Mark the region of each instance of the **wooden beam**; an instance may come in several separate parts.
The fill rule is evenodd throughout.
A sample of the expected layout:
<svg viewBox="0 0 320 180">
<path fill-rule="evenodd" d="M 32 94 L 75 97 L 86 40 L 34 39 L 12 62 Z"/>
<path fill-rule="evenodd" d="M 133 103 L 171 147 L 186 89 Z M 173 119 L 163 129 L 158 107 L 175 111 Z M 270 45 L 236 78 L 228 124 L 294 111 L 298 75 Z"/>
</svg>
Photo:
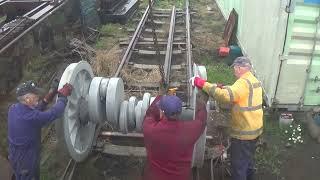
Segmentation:
<svg viewBox="0 0 320 180">
<path fill-rule="evenodd" d="M 102 152 L 108 154 L 122 156 L 131 156 L 142 157 L 146 157 L 146 151 L 145 147 L 140 147 L 124 146 L 109 144 L 105 144 Z"/>
</svg>

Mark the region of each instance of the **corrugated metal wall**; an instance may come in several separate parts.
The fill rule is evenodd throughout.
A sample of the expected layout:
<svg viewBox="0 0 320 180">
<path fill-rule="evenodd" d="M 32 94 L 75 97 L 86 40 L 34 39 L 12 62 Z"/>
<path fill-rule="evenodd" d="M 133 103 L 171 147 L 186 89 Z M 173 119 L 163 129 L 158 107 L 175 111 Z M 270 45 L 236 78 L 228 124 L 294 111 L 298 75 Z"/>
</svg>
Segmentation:
<svg viewBox="0 0 320 180">
<path fill-rule="evenodd" d="M 227 19 L 232 8 L 235 8 L 239 16 L 238 23 L 237 37 L 240 42 L 240 45 L 245 54 L 247 54 L 252 60 L 257 76 L 262 83 L 268 98 L 268 103 L 271 104 L 274 96 L 280 63 L 279 59 L 279 55 L 282 54 L 288 14 L 285 12 L 285 8 L 288 2 L 276 0 L 261 1 L 259 0 L 216 0 L 217 3 L 225 17 Z"/>
<path fill-rule="evenodd" d="M 320 6 L 316 4 L 307 4 L 302 1 L 304 0 L 296 0 L 294 10 L 290 15 L 288 25 L 288 30 L 285 47 L 283 64 L 279 79 L 279 85 L 276 97 L 279 101 L 280 104 L 290 104 L 313 105 L 320 105 L 320 61 L 319 30 L 316 30 L 319 28 Z"/>
</svg>

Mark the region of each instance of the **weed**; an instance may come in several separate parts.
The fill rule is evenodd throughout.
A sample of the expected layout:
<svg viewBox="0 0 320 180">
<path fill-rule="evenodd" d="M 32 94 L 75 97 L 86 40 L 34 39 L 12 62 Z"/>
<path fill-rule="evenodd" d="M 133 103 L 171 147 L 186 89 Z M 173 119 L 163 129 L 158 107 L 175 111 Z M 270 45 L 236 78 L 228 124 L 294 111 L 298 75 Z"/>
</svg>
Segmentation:
<svg viewBox="0 0 320 180">
<path fill-rule="evenodd" d="M 282 163 L 280 159 L 282 149 L 278 146 L 277 145 L 266 148 L 257 148 L 255 156 L 256 161 L 256 165 L 259 167 L 258 170 L 259 171 L 267 170 L 271 171 L 271 173 L 277 176 L 281 175 L 280 174 L 280 168 Z"/>
</svg>

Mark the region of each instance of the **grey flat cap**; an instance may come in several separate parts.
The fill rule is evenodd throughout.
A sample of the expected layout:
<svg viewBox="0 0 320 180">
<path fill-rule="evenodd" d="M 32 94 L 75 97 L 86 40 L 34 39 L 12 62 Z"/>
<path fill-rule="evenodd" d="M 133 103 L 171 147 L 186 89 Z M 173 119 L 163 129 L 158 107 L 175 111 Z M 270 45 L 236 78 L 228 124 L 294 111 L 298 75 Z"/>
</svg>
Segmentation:
<svg viewBox="0 0 320 180">
<path fill-rule="evenodd" d="M 240 57 L 238 57 L 236 58 L 231 66 L 232 67 L 237 66 L 235 65 L 242 67 L 250 67 L 252 66 L 251 62 L 248 57 L 244 56 Z"/>
</svg>

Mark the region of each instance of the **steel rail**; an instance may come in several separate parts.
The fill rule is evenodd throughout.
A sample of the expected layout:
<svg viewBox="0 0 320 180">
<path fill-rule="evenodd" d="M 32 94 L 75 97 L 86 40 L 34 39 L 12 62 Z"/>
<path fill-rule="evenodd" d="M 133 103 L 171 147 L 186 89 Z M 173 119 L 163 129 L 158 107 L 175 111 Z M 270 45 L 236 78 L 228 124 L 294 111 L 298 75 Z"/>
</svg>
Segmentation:
<svg viewBox="0 0 320 180">
<path fill-rule="evenodd" d="M 169 31 L 169 35 L 168 39 L 166 52 L 164 66 L 165 84 L 169 85 L 170 81 L 171 62 L 172 58 L 172 51 L 174 38 L 175 28 L 176 10 L 175 6 L 173 6 L 171 15 L 171 19 Z"/>
<path fill-rule="evenodd" d="M 72 180 L 75 169 L 77 163 L 72 159 L 70 159 L 61 178 L 59 179 L 62 180 Z"/>
<path fill-rule="evenodd" d="M 143 16 L 138 25 L 130 42 L 122 59 L 114 76 L 114 77 L 118 77 L 122 68 L 123 68 L 124 64 L 128 62 L 132 54 L 134 48 L 140 36 L 144 26 L 146 22 L 149 15 L 149 14 L 151 7 L 148 5 L 145 11 Z M 154 4 L 154 0 L 152 0 L 152 5 Z"/>
<path fill-rule="evenodd" d="M 192 49 L 191 43 L 190 26 L 190 15 L 189 4 L 189 0 L 186 0 L 186 28 L 187 40 L 186 38 L 187 57 L 188 75 L 188 80 L 193 77 L 192 68 L 192 54 L 191 47 Z M 191 85 L 188 85 L 188 93 L 189 97 L 187 103 L 187 105 L 190 105 L 190 97 L 192 97 L 192 89 Z"/>
<path fill-rule="evenodd" d="M 0 50 L 0 54 L 2 53 L 8 48 L 22 37 L 36 26 L 48 17 L 54 13 L 58 10 L 68 2 L 68 0 L 64 0 L 63 2 L 58 2 L 61 3 L 52 10 L 48 12 L 47 13 L 46 15 L 41 18 L 34 24 L 28 28 L 22 33 L 5 46 Z"/>
</svg>

